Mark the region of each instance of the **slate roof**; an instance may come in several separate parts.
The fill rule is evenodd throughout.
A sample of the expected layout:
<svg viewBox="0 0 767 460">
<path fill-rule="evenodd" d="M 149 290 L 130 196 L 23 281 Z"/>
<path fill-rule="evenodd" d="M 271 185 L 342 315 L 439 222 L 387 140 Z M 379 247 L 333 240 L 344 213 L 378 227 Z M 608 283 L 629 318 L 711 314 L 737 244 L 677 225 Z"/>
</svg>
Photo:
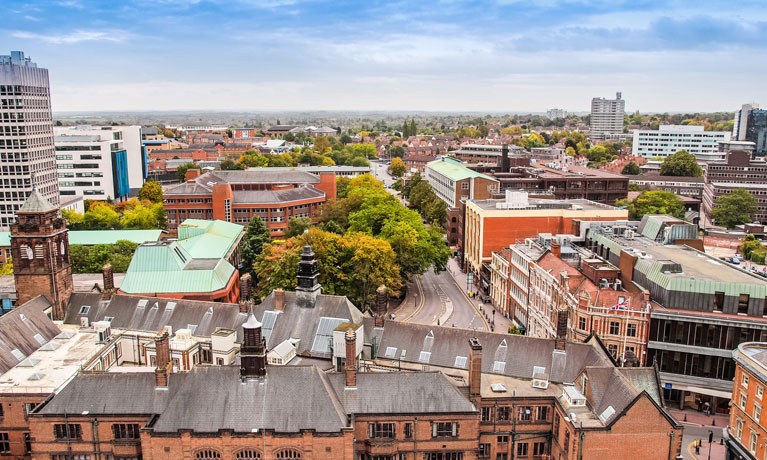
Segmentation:
<svg viewBox="0 0 767 460">
<path fill-rule="evenodd" d="M 469 349 L 468 340 L 476 336 L 483 347 L 482 372 L 520 378 L 532 379 L 534 367 L 544 367 L 549 376 L 551 382 L 559 383 L 574 382 L 585 366 L 613 366 L 612 362 L 600 345 L 593 339 L 586 343 L 566 342 L 565 353 L 554 349 L 555 340 L 516 335 L 481 332 L 465 329 L 386 321 L 383 329 L 373 327 L 375 322 L 367 317 L 364 321 L 366 339 L 375 337 L 377 344 L 377 359 L 399 359 L 403 350 L 407 351 L 401 361 L 451 368 L 468 369 L 468 367 L 456 367 L 456 356 L 468 357 Z M 395 358 L 384 356 L 388 347 L 396 348 Z M 428 363 L 420 360 L 422 350 L 430 353 Z M 496 361 L 504 364 L 495 366 Z M 430 333 L 432 338 L 426 339 Z"/>
<path fill-rule="evenodd" d="M 314 430 L 321 432 L 337 432 L 346 427 L 346 416 L 324 373 L 315 367 L 293 366 L 269 366 L 265 378 L 241 380 L 238 367 L 221 366 L 217 367 L 199 367 L 192 370 L 174 393 L 165 411 L 161 413 L 153 427 L 154 432 L 175 432 L 188 429 L 197 432 L 215 432 L 224 429 L 250 433 L 254 429 L 269 429 L 279 432 L 297 432 L 303 429 Z M 170 376 L 171 383 L 178 375 L 174 374 Z"/>
<path fill-rule="evenodd" d="M 646 391 L 651 398 L 661 407 L 666 407 L 660 389 L 659 377 L 654 367 L 624 367 L 618 369 L 630 383 L 639 391 Z"/>
<path fill-rule="evenodd" d="M 345 389 L 345 375 L 341 373 L 331 373 L 328 377 L 347 414 L 399 414 L 476 412 L 476 408 L 466 398 L 455 385 L 451 383 L 445 375 L 440 372 L 406 372 L 404 373 L 358 373 L 356 389 Z"/>
<path fill-rule="evenodd" d="M 253 308 L 254 315 L 265 326 L 264 335 L 267 340 L 267 349 L 271 349 L 287 339 L 292 338 L 300 339 L 297 348 L 297 355 L 308 356 L 330 357 L 326 354 L 318 353 L 312 354 L 310 351 L 319 327 L 320 319 L 324 317 L 342 319 L 349 322 L 358 323 L 362 322 L 363 314 L 344 296 L 318 295 L 314 308 L 303 308 L 296 305 L 296 292 L 285 292 L 285 305 L 282 311 L 267 314 L 271 316 L 276 315 L 276 319 L 271 323 L 265 320 L 265 312 L 274 312 L 274 291 L 266 297 L 262 303 Z M 271 332 L 265 329 L 273 324 Z"/>
<path fill-rule="evenodd" d="M 240 170 L 213 171 L 203 174 L 195 179 L 196 183 L 205 184 L 209 182 L 222 183 L 292 183 L 299 184 L 304 183 L 308 184 L 319 183 L 320 179 L 317 176 L 301 170 L 272 170 L 272 168 L 254 168 L 256 169 Z"/>
<path fill-rule="evenodd" d="M 171 398 L 187 378 L 189 374 L 178 373 L 170 375 L 168 390 L 157 390 L 155 386 L 155 372 L 117 373 L 80 373 L 53 398 L 38 411 L 41 415 L 80 414 L 87 410 L 90 415 L 106 415 L 110 414 L 129 415 L 150 415 L 162 412 Z"/>
<path fill-rule="evenodd" d="M 65 324 L 80 325 L 80 317 L 87 317 L 90 323 L 103 320 L 110 316 L 112 328 L 127 330 L 157 332 L 169 325 L 174 331 L 196 325 L 193 335 L 199 337 L 208 337 L 219 328 L 225 328 L 237 331 L 238 340 L 242 340 L 242 325 L 247 319 L 247 314 L 239 312 L 239 305 L 227 303 L 124 295 L 114 295 L 110 301 L 101 303 L 101 294 L 73 293 L 66 308 L 64 320 Z M 80 315 L 81 308 L 84 304 L 91 307 L 86 315 Z M 143 309 L 138 306 L 145 303 Z"/>
<path fill-rule="evenodd" d="M 53 338 L 61 332 L 54 322 L 43 312 L 52 305 L 45 296 L 40 295 L 0 317 L 0 374 L 5 373 Z M 36 334 L 40 339 L 36 338 Z"/>
<path fill-rule="evenodd" d="M 35 187 L 32 191 L 22 206 L 17 212 L 44 212 L 56 209 L 56 207 L 49 202 Z"/>
<path fill-rule="evenodd" d="M 251 191 L 235 191 L 233 202 L 237 204 L 281 203 L 325 197 L 325 192 L 310 186 L 302 186 L 295 188 L 277 190 Z"/>
</svg>

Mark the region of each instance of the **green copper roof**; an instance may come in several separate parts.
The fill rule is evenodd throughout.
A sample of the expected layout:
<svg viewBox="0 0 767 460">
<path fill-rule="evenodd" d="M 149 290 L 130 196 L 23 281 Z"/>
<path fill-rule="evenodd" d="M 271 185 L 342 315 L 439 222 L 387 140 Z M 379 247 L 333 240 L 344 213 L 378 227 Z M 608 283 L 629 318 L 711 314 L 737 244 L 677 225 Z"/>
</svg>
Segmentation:
<svg viewBox="0 0 767 460">
<path fill-rule="evenodd" d="M 179 227 L 179 240 L 148 241 L 137 248 L 120 289 L 123 292 L 134 294 L 173 293 L 208 293 L 226 288 L 236 269 L 225 259 L 230 249 L 236 244 L 243 229 L 240 225 L 219 221 L 190 220 L 182 223 Z"/>
<path fill-rule="evenodd" d="M 103 244 L 113 244 L 120 240 L 128 240 L 140 244 L 149 241 L 158 241 L 163 231 L 155 228 L 154 230 L 83 230 L 81 231 L 69 230 L 69 240 L 70 244 L 90 245 Z"/>
<path fill-rule="evenodd" d="M 443 157 L 443 158 L 427 163 L 427 167 L 452 180 L 456 181 L 468 178 L 480 177 L 489 180 L 498 182 L 497 180 L 485 175 L 472 170 L 466 167 L 459 161 L 455 159 L 447 157 Z"/>
<path fill-rule="evenodd" d="M 216 258 L 225 257 L 236 242 L 245 228 L 241 225 L 219 220 L 214 221 L 193 219 L 188 219 L 178 226 L 179 243 L 193 258 Z"/>
<path fill-rule="evenodd" d="M 45 212 L 55 209 L 57 208 L 53 205 L 35 188 L 32 191 L 22 206 L 17 212 Z"/>
</svg>

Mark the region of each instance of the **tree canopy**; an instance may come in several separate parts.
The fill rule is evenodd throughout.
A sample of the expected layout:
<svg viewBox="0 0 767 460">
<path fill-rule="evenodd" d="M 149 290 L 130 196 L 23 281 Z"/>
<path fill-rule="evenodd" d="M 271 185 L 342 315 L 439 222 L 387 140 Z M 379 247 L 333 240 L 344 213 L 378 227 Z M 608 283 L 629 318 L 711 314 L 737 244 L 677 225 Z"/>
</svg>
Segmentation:
<svg viewBox="0 0 767 460">
<path fill-rule="evenodd" d="M 109 262 L 112 266 L 113 272 L 118 273 L 122 273 L 126 272 L 131 261 L 133 255 L 138 244 L 134 242 L 126 240 L 120 240 L 113 244 L 98 244 L 93 246 L 75 245 L 70 245 L 70 254 L 72 265 L 72 269 L 74 273 L 100 273 L 103 266 Z"/>
<path fill-rule="evenodd" d="M 150 180 L 145 182 L 139 191 L 139 200 L 146 200 L 153 203 L 162 203 L 163 197 L 163 193 L 162 186 L 157 182 Z"/>
<path fill-rule="evenodd" d="M 186 178 L 186 174 L 187 170 L 192 169 L 201 169 L 200 166 L 192 162 L 188 162 L 178 166 L 176 171 L 179 181 L 185 182 Z"/>
<path fill-rule="evenodd" d="M 681 150 L 664 159 L 660 168 L 660 176 L 702 177 L 702 169 L 698 164 L 694 155 L 684 150 Z"/>
<path fill-rule="evenodd" d="M 148 200 L 139 200 L 134 198 L 114 205 L 103 201 L 91 201 L 84 215 L 71 210 L 63 209 L 62 216 L 67 222 L 70 230 L 97 230 L 120 229 L 163 229 L 167 227 L 167 214 L 163 207 L 162 200 L 154 203 Z"/>
<path fill-rule="evenodd" d="M 621 172 L 621 174 L 626 175 L 639 175 L 641 172 L 641 170 L 637 164 L 633 162 L 628 162 L 630 163 L 626 164 Z"/>
<path fill-rule="evenodd" d="M 664 214 L 679 218 L 684 218 L 685 208 L 681 199 L 673 193 L 656 189 L 655 191 L 642 191 L 639 196 L 633 200 L 624 199 L 616 201 L 616 206 L 626 206 L 629 212 L 630 219 L 640 219 L 646 214 Z"/>
<path fill-rule="evenodd" d="M 258 216 L 254 216 L 249 223 L 240 245 L 240 250 L 243 266 L 250 274 L 255 274 L 254 265 L 256 259 L 261 253 L 264 245 L 271 242 L 270 233 L 262 219 Z"/>
<path fill-rule="evenodd" d="M 757 201 L 745 188 L 738 188 L 729 194 L 718 197 L 710 215 L 715 224 L 729 228 L 746 223 L 752 222 L 758 209 Z"/>
<path fill-rule="evenodd" d="M 398 157 L 393 157 L 390 167 L 392 177 L 402 177 L 406 171 L 406 167 L 402 159 Z"/>
</svg>

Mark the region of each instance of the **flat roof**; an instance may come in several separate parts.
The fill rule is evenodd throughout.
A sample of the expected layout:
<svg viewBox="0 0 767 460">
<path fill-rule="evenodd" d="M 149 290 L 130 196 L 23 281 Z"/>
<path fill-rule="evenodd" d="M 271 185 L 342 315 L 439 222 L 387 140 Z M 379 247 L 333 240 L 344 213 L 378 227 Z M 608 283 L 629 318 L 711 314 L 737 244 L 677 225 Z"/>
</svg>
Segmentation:
<svg viewBox="0 0 767 460">
<path fill-rule="evenodd" d="M 509 209 L 497 208 L 496 204 L 505 203 L 505 199 L 473 200 L 470 202 L 485 210 L 512 211 L 534 210 L 549 209 L 580 210 L 594 210 L 621 211 L 613 206 L 607 205 L 584 199 L 570 199 L 566 200 L 546 199 L 536 199 L 528 199 L 529 205 L 527 208 L 519 209 Z"/>
<path fill-rule="evenodd" d="M 468 168 L 459 161 L 451 158 L 442 157 L 443 158 L 427 163 L 426 167 L 433 170 L 454 181 L 470 178 L 474 178 L 478 177 L 497 182 L 498 180 Z"/>
<path fill-rule="evenodd" d="M 97 335 L 94 331 L 80 332 L 80 327 L 61 325 L 62 332 L 0 377 L 0 393 L 51 393 L 60 388 L 78 373 L 82 365 L 92 358 L 94 354 L 102 348 L 104 344 L 99 344 Z"/>
</svg>

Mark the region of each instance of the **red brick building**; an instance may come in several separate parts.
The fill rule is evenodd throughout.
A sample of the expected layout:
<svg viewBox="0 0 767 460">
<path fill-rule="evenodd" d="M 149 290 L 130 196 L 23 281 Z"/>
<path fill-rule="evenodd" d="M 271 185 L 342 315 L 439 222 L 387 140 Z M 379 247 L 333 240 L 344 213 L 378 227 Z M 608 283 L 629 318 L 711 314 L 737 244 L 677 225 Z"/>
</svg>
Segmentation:
<svg viewBox="0 0 767 460">
<path fill-rule="evenodd" d="M 762 409 L 766 405 L 765 390 L 767 386 L 767 360 L 765 356 L 767 344 L 754 342 L 740 344 L 733 354 L 736 365 L 736 369 L 733 387 L 733 394 L 729 424 L 723 436 L 726 440 L 728 454 L 727 459 L 763 459 L 767 450 L 765 443 L 767 436 L 767 418 Z"/>
<path fill-rule="evenodd" d="M 311 174 L 303 171 L 275 170 L 268 168 L 260 168 L 243 171 L 212 171 L 193 178 L 184 183 L 170 187 L 164 193 L 164 207 L 168 214 L 168 229 L 175 229 L 179 223 L 188 218 L 224 220 L 228 222 L 247 224 L 255 216 L 261 217 L 269 228 L 273 237 L 282 237 L 291 217 L 305 217 L 316 218 L 320 207 L 327 199 L 336 199 L 336 181 L 334 172 Z"/>
</svg>

